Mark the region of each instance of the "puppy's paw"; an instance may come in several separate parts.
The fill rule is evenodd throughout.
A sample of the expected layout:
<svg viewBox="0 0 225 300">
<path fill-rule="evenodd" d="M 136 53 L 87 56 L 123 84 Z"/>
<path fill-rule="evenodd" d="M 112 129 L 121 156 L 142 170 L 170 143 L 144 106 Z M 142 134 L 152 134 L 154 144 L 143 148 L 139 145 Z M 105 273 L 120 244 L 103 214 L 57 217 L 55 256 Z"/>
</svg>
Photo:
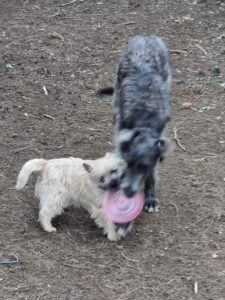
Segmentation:
<svg viewBox="0 0 225 300">
<path fill-rule="evenodd" d="M 112 231 L 108 233 L 107 232 L 107 237 L 109 241 L 119 241 L 121 237 L 116 233 L 118 232 Z"/>
<path fill-rule="evenodd" d="M 151 213 L 154 213 L 155 211 L 155 213 L 159 212 L 160 204 L 158 199 L 154 197 L 155 198 L 150 197 L 152 198 L 145 199 L 145 210 Z"/>
<path fill-rule="evenodd" d="M 116 231 L 117 233 L 121 238 L 126 236 L 128 232 L 129 233 L 130 233 L 132 229 L 133 225 L 133 223 L 125 223 L 123 224 L 115 224 L 116 226 Z"/>
<path fill-rule="evenodd" d="M 46 227 L 46 225 L 44 229 L 43 227 L 44 231 L 45 231 L 49 233 L 52 233 L 57 231 L 57 229 L 55 227 L 51 226 Z"/>
</svg>

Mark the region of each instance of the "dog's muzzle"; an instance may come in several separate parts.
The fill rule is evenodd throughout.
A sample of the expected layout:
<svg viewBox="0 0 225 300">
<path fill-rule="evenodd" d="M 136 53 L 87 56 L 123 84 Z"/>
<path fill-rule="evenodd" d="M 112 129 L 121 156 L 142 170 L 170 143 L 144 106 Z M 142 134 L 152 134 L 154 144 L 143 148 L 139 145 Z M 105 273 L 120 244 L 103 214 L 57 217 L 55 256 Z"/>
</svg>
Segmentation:
<svg viewBox="0 0 225 300">
<path fill-rule="evenodd" d="M 132 197 L 141 190 L 142 187 L 146 177 L 145 171 L 141 172 L 132 168 L 128 168 L 126 172 L 122 181 L 121 187 L 124 191 L 125 195 L 130 198 L 131 197 Z"/>
<path fill-rule="evenodd" d="M 129 198 L 133 197 L 136 193 L 138 191 L 134 191 L 132 188 L 132 186 L 130 186 L 125 188 L 124 187 L 124 192 L 127 197 Z"/>
</svg>

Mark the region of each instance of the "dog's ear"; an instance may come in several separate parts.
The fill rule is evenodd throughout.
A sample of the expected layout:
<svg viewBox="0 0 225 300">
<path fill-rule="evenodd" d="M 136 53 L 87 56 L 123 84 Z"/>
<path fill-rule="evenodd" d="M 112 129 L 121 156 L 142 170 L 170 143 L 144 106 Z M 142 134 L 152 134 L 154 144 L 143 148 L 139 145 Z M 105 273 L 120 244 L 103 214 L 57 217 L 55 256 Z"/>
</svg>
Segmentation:
<svg viewBox="0 0 225 300">
<path fill-rule="evenodd" d="M 121 142 L 120 145 L 120 150 L 123 154 L 123 152 L 127 152 L 129 149 L 130 145 L 130 141 L 123 141 L 125 142 Z"/>
<path fill-rule="evenodd" d="M 165 157 L 165 153 L 167 150 L 167 144 L 165 140 L 164 139 L 160 139 L 157 141 L 157 145 L 159 154 L 159 159 L 161 163 L 163 161 Z"/>
<path fill-rule="evenodd" d="M 128 142 L 133 138 L 134 132 L 133 130 L 129 129 L 124 129 L 120 131 L 119 134 L 118 139 L 119 143 L 124 143 Z"/>
<path fill-rule="evenodd" d="M 90 173 L 94 170 L 93 169 L 90 164 L 84 163 L 83 162 L 83 166 L 85 170 L 89 173 Z"/>
<path fill-rule="evenodd" d="M 127 63 L 124 62 L 119 64 L 117 76 L 118 76 L 118 83 L 121 83 L 124 78 L 126 77 L 127 73 L 128 67 Z"/>
</svg>

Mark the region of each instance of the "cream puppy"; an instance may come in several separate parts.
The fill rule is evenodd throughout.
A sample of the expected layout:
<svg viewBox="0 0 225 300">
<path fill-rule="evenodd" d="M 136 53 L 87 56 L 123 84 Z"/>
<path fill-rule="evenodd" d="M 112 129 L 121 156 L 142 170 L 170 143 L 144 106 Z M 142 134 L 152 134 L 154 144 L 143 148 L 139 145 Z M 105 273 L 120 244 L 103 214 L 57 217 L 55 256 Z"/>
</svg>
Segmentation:
<svg viewBox="0 0 225 300">
<path fill-rule="evenodd" d="M 96 160 L 83 160 L 79 158 L 65 158 L 48 160 L 40 159 L 32 159 L 25 163 L 18 176 L 16 187 L 17 191 L 21 189 L 26 185 L 31 174 L 35 172 L 39 173 L 35 189 L 35 195 L 39 200 L 39 220 L 44 230 L 50 233 L 56 231 L 56 228 L 52 226 L 51 221 L 56 216 L 61 214 L 65 208 L 73 205 L 77 207 L 82 207 L 86 209 L 99 227 L 103 228 L 104 232 L 111 241 L 119 240 L 122 236 L 116 230 L 116 226 L 102 214 L 101 207 L 101 200 L 104 190 L 116 188 L 120 185 L 121 179 L 126 167 L 126 163 L 114 153 L 107 153 L 105 156 Z"/>
</svg>

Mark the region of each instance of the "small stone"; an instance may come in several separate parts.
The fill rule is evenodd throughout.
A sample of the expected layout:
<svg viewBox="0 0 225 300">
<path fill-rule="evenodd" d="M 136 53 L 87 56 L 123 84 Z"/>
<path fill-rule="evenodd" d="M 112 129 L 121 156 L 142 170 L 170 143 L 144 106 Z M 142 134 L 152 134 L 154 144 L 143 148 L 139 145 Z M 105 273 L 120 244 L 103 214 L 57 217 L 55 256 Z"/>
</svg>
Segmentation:
<svg viewBox="0 0 225 300">
<path fill-rule="evenodd" d="M 213 259 L 215 259 L 219 256 L 215 253 L 213 253 L 212 256 Z"/>
<path fill-rule="evenodd" d="M 204 71 L 200 69 L 197 71 L 197 76 L 200 77 L 205 77 L 206 75 L 205 71 Z"/>
<path fill-rule="evenodd" d="M 219 76 L 221 73 L 220 68 L 218 67 L 214 67 L 212 70 L 212 74 L 215 76 Z"/>
<path fill-rule="evenodd" d="M 13 66 L 9 63 L 7 63 L 6 66 L 7 69 L 13 69 Z"/>
<path fill-rule="evenodd" d="M 176 85 L 180 85 L 185 84 L 185 81 L 183 80 L 176 80 L 175 83 Z"/>
</svg>

